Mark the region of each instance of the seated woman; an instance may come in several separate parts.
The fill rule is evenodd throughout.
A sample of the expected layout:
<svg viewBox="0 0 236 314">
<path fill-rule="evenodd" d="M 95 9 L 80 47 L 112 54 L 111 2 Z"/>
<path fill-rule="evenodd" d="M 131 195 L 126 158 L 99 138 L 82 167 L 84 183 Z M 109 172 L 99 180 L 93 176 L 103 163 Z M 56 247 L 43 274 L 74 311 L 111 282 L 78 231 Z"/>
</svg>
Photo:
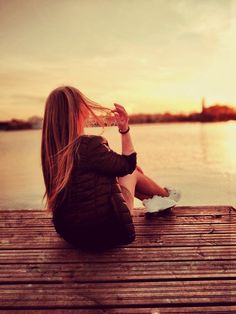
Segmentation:
<svg viewBox="0 0 236 314">
<path fill-rule="evenodd" d="M 115 104 L 114 111 L 97 104 L 86 97 L 76 88 L 69 86 L 63 86 L 57 88 L 50 93 L 46 101 L 43 123 L 41 149 L 41 159 L 44 181 L 46 189 L 43 198 L 46 196 L 46 208 L 52 212 L 52 220 L 59 235 L 68 242 L 81 249 L 88 250 L 98 250 L 110 248 L 118 245 L 131 243 L 135 238 L 135 231 L 131 214 L 134 204 L 134 197 L 147 201 L 151 200 L 153 196 L 159 196 L 168 199 L 170 191 L 166 188 L 161 187 L 145 175 L 136 163 L 137 155 L 133 146 L 130 133 L 128 114 L 123 106 Z M 111 119 L 104 120 L 95 112 L 100 110 L 103 114 L 114 118 L 121 136 L 122 155 L 111 150 L 106 139 L 101 136 L 84 134 L 84 128 L 91 119 L 97 124 L 104 127 Z M 170 199 L 167 207 L 173 206 Z"/>
</svg>

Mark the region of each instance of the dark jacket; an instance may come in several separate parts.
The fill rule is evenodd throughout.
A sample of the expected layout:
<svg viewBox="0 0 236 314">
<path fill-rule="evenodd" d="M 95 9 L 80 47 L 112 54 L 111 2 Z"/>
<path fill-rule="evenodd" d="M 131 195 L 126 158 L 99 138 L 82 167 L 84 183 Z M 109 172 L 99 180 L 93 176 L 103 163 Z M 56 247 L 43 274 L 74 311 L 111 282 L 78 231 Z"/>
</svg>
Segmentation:
<svg viewBox="0 0 236 314">
<path fill-rule="evenodd" d="M 83 135 L 78 138 L 78 143 L 75 155 L 75 162 L 71 177 L 67 189 L 68 193 L 64 201 L 54 210 L 53 217 L 53 222 L 56 230 L 65 240 L 74 245 L 83 249 L 102 249 L 122 244 L 127 244 L 131 242 L 135 239 L 135 232 L 132 218 L 118 183 L 117 177 L 124 176 L 133 172 L 136 167 L 136 152 L 129 155 L 121 155 L 111 150 L 107 141 L 103 136 Z"/>
</svg>

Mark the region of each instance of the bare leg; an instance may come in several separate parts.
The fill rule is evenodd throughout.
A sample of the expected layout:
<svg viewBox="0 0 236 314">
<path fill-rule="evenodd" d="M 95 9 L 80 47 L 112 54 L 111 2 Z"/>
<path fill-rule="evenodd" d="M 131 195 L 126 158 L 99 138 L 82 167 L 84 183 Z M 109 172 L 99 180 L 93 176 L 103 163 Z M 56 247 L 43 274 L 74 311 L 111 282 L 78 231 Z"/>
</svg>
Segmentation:
<svg viewBox="0 0 236 314">
<path fill-rule="evenodd" d="M 135 189 L 137 181 L 137 170 L 135 170 L 132 174 L 128 174 L 127 176 L 117 178 L 120 185 L 125 187 L 130 193 L 132 198 L 130 209 L 132 211 L 134 207 L 134 201 Z M 126 195 L 124 193 L 124 197 L 127 202 L 126 197 Z"/>
<path fill-rule="evenodd" d="M 127 188 L 130 192 L 133 198 L 136 197 L 141 200 L 153 197 L 154 195 L 158 195 L 163 197 L 168 196 L 169 196 L 169 193 L 163 188 L 162 188 L 151 179 L 136 169 L 132 174 L 127 175 L 123 177 L 118 177 L 118 180 L 119 184 Z"/>
<path fill-rule="evenodd" d="M 137 193 L 137 197 L 140 194 L 141 197 L 144 196 L 147 198 L 150 198 L 156 195 L 163 197 L 165 197 L 169 196 L 169 192 L 165 189 L 161 187 L 151 179 L 144 174 L 138 171 L 137 172 L 137 181 L 135 189 Z"/>
<path fill-rule="evenodd" d="M 143 194 L 139 192 L 136 190 L 135 191 L 135 196 L 134 194 L 135 198 L 136 198 L 142 201 L 142 200 L 150 198 L 150 195 Z"/>
</svg>

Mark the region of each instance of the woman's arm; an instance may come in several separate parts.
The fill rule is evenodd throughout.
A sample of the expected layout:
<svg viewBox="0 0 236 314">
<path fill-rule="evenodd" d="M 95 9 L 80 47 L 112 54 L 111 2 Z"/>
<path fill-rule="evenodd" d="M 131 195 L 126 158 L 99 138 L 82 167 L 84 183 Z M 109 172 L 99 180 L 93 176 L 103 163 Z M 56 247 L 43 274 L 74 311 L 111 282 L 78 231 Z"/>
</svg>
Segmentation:
<svg viewBox="0 0 236 314">
<path fill-rule="evenodd" d="M 129 127 L 128 123 L 129 119 L 128 114 L 123 106 L 122 106 L 118 104 L 114 104 L 115 108 L 116 109 L 112 110 L 115 116 L 115 117 L 119 131 L 122 132 L 123 132 L 127 131 Z M 131 136 L 129 130 L 127 133 L 123 134 L 121 133 L 122 150 L 122 154 L 127 155 L 129 155 L 135 152 L 132 141 Z"/>
<path fill-rule="evenodd" d="M 114 104 L 116 108 L 113 111 L 117 124 L 119 130 L 121 134 L 122 148 L 122 155 L 119 154 L 111 150 L 106 139 L 100 136 L 92 136 L 89 142 L 87 153 L 88 153 L 88 160 L 91 170 L 98 172 L 102 174 L 114 176 L 124 176 L 131 173 L 135 170 L 137 163 L 137 155 L 134 149 L 129 131 L 126 132 L 129 128 L 128 123 L 129 118 L 127 113 L 124 107 L 118 104 Z M 121 133 L 125 132 L 125 135 Z"/>
<path fill-rule="evenodd" d="M 136 151 L 128 155 L 123 154 L 121 155 L 111 150 L 107 141 L 104 137 L 100 136 L 91 136 L 83 140 L 87 141 L 87 148 L 86 152 L 87 154 L 86 159 L 90 170 L 94 171 L 103 175 L 107 175 L 117 177 L 124 176 L 131 173 L 135 170 L 137 162 L 136 157 Z"/>
</svg>

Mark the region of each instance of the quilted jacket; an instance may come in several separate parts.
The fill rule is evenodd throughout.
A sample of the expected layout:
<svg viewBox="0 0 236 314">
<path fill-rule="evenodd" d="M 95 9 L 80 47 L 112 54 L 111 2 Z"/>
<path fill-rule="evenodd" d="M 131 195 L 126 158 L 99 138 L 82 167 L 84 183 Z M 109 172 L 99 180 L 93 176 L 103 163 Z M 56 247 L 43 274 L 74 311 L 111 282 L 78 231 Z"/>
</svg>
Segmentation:
<svg viewBox="0 0 236 314">
<path fill-rule="evenodd" d="M 78 143 L 76 147 L 74 168 L 67 188 L 68 193 L 66 197 L 53 212 L 53 222 L 56 230 L 60 236 L 73 245 L 85 250 L 100 250 L 118 245 L 131 243 L 135 238 L 135 231 L 131 215 L 124 198 L 118 183 L 117 177 L 124 176 L 133 172 L 136 167 L 136 160 L 137 156 L 136 152 L 129 155 L 119 154 L 110 149 L 108 142 L 104 137 L 92 135 L 83 135 L 78 138 Z"/>
</svg>

